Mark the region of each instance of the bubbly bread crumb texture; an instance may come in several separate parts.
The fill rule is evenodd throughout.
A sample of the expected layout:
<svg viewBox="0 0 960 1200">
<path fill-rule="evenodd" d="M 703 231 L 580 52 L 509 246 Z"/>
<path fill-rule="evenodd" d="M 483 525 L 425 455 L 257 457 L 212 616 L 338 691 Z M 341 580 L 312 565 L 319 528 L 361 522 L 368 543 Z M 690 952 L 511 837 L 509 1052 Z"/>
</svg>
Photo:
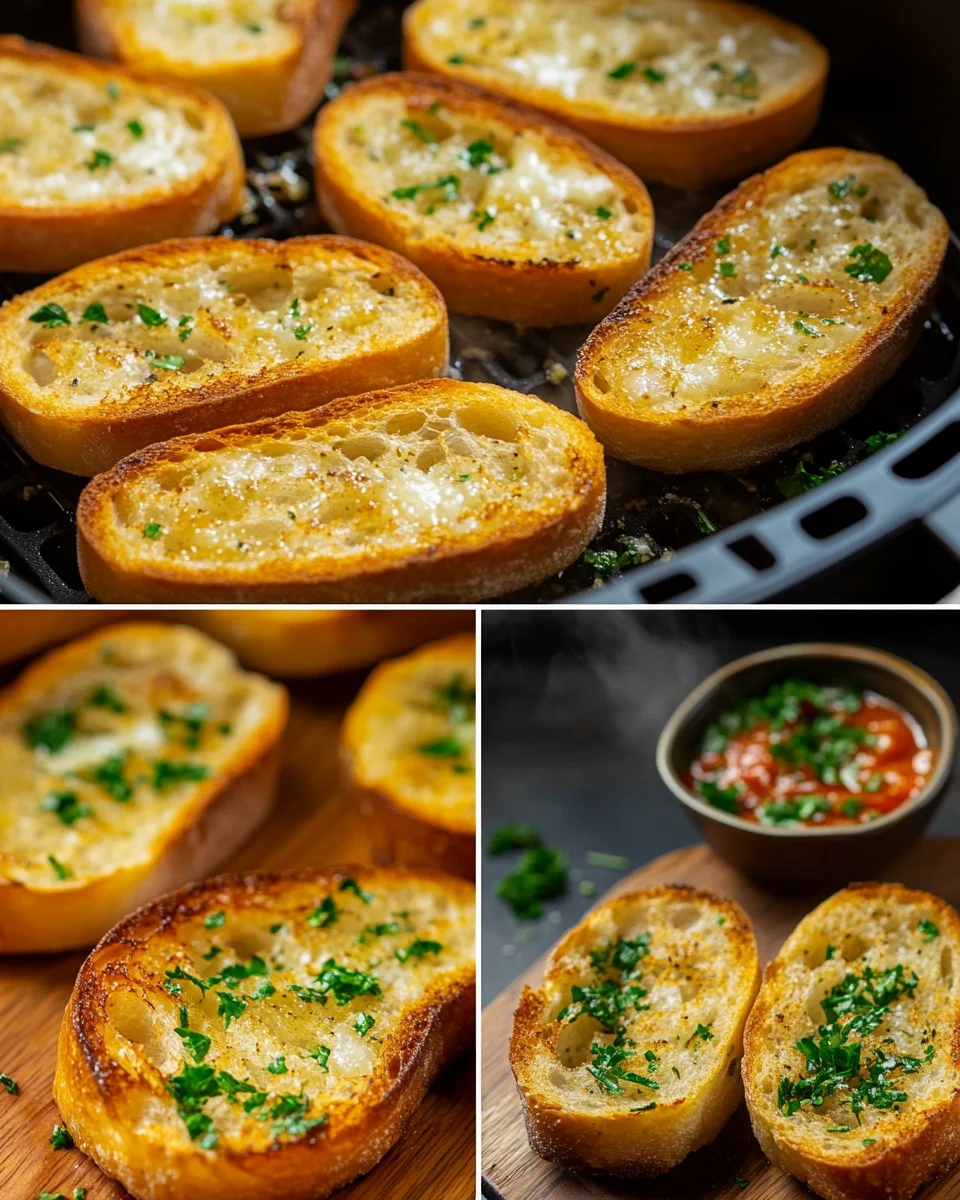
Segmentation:
<svg viewBox="0 0 960 1200">
<path fill-rule="evenodd" d="M 262 386 L 294 369 L 307 375 L 385 346 L 416 343 L 443 319 L 441 303 L 424 279 L 389 253 L 330 238 L 288 242 L 212 240 L 170 242 L 85 265 L 17 299 L 0 317 L 6 350 L 0 369 L 0 384 L 34 412 L 123 417 L 162 404 L 188 403 L 192 395 L 234 386 L 238 378 Z"/>
<path fill-rule="evenodd" d="M 15 688 L 0 697 L 0 879 L 40 889 L 69 891 L 77 885 L 150 860 L 172 827 L 237 769 L 251 740 L 276 711 L 281 690 L 261 677 L 240 671 L 231 652 L 199 632 L 185 627 L 132 624 L 106 630 L 39 661 Z"/>
<path fill-rule="evenodd" d="M 319 410 L 312 420 L 291 419 L 289 431 L 274 423 L 215 435 L 197 452 L 160 453 L 142 468 L 120 473 L 110 497 L 110 522 L 121 545 L 146 564 L 183 563 L 193 571 L 257 576 L 263 564 L 303 563 L 344 572 L 372 563 L 380 567 L 424 553 L 455 552 L 459 544 L 494 540 L 532 523 L 538 525 L 577 506 L 590 476 L 574 440 L 582 426 L 548 404 L 494 387 L 441 380 L 377 395 L 381 403 L 357 405 L 339 417 L 336 409 Z"/>
<path fill-rule="evenodd" d="M 819 49 L 809 36 L 744 5 L 701 0 L 563 0 L 419 0 L 410 19 L 418 40 L 418 53 L 495 89 L 522 91 L 525 97 L 548 108 L 557 100 L 573 103 L 581 117 L 609 109 L 628 119 L 686 122 L 743 116 L 760 104 L 775 102 L 802 83 L 818 61 Z"/>
<path fill-rule="evenodd" d="M 459 833 L 472 834 L 476 828 L 475 726 L 476 643 L 473 635 L 464 634 L 440 641 L 375 669 L 346 717 L 343 742 L 351 758 L 351 776 L 359 785 L 375 790 L 429 824 Z"/>
<path fill-rule="evenodd" d="M 474 907 L 472 886 L 457 881 L 405 873 L 352 870 L 219 879 L 176 894 L 183 900 L 165 923 L 126 922 L 126 940 L 107 953 L 95 952 L 84 971 L 75 999 L 77 1021 L 87 1028 L 103 1066 L 102 1089 L 134 1089 L 138 1137 L 170 1145 L 170 1156 L 213 1150 L 259 1155 L 305 1139 L 322 1155 L 326 1137 L 335 1141 L 407 1075 L 431 1019 L 425 1014 L 472 986 L 474 971 Z M 255 1175 L 265 1166 L 251 1158 L 244 1167 Z M 367 1137 L 383 1137 L 375 1124 Z M 97 1129 L 83 1130 L 96 1142 Z"/>
<path fill-rule="evenodd" d="M 123 70 L 112 74 L 109 66 L 64 56 L 62 61 L 24 56 L 18 39 L 0 39 L 0 205 L 28 208 L 37 212 L 100 206 L 107 202 L 170 193 L 199 173 L 224 134 L 219 112 L 182 93 L 127 78 Z"/>
<path fill-rule="evenodd" d="M 402 75 L 394 83 L 348 92 L 329 116 L 329 136 L 352 175 L 352 191 L 367 204 L 376 204 L 411 242 L 445 243 L 461 254 L 531 262 L 604 263 L 642 252 L 650 240 L 648 205 L 638 203 L 637 190 L 598 167 L 579 143 L 515 120 L 490 97 L 439 89 L 434 100 L 427 81 L 406 91 Z"/>
</svg>

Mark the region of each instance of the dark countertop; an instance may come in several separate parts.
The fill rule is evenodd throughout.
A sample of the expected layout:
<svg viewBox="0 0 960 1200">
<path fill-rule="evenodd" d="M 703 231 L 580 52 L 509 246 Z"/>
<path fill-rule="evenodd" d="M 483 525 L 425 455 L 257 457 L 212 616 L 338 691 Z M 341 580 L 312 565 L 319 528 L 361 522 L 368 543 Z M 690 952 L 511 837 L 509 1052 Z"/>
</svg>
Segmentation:
<svg viewBox="0 0 960 1200">
<path fill-rule="evenodd" d="M 482 826 L 485 846 L 493 830 L 506 823 L 531 823 L 540 829 L 546 844 L 567 852 L 572 882 L 565 896 L 547 903 L 541 921 L 520 923 L 494 894 L 494 884 L 514 867 L 519 855 L 484 856 L 482 887 L 482 996 L 486 1004 L 582 915 L 593 901 L 579 893 L 579 880 L 592 880 L 601 894 L 621 873 L 584 865 L 586 851 L 620 854 L 635 868 L 668 851 L 700 840 L 695 826 L 659 780 L 654 759 L 656 740 L 673 707 L 715 667 L 754 650 L 793 641 L 829 640 L 869 644 L 899 654 L 932 673 L 960 706 L 960 613 L 948 610 L 848 611 L 747 609 L 743 610 L 487 612 L 482 613 Z M 955 783 L 927 832 L 960 836 L 960 787 Z"/>
</svg>

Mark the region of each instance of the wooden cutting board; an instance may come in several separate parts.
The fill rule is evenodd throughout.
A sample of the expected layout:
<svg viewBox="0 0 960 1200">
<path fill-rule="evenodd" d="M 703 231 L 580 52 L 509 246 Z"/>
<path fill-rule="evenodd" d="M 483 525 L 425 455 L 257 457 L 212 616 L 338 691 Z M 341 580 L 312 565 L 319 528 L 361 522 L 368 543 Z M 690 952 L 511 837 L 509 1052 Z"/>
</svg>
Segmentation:
<svg viewBox="0 0 960 1200">
<path fill-rule="evenodd" d="M 483 1195 L 489 1200 L 581 1200 L 627 1196 L 658 1200 L 802 1200 L 812 1193 L 767 1162 L 752 1135 L 743 1103 L 714 1143 L 695 1153 L 673 1171 L 650 1183 L 610 1183 L 570 1174 L 538 1157 L 530 1148 L 526 1138 L 520 1101 L 507 1056 L 513 1013 L 524 984 L 539 986 L 546 955 L 487 1006 L 483 1013 L 481 1039 Z M 774 896 L 755 886 L 712 853 L 704 844 L 671 852 L 622 879 L 603 899 L 641 887 L 675 882 L 709 889 L 738 900 L 753 921 L 763 966 L 769 962 L 798 921 L 824 897 L 790 898 Z M 960 839 L 925 839 L 882 877 L 934 892 L 960 908 Z M 960 1190 L 960 1167 L 917 1194 L 916 1200 L 955 1200 Z"/>
<path fill-rule="evenodd" d="M 54 1152 L 48 1141 L 59 1116 L 51 1094 L 59 1026 L 83 953 L 0 959 L 0 1069 L 18 1081 L 22 1094 L 11 1097 L 0 1087 L 0 1197 L 4 1200 L 35 1200 L 40 1192 L 62 1193 L 70 1200 L 76 1187 L 87 1187 L 89 1200 L 124 1200 L 129 1194 L 77 1150 Z M 357 805 L 339 784 L 338 729 L 345 710 L 363 678 L 359 673 L 291 686 L 292 707 L 279 800 L 271 819 L 223 870 L 272 869 L 373 861 Z M 336 1200 L 468 1200 L 475 1195 L 475 1075 L 473 1057 L 469 1055 L 446 1071 L 417 1111 L 404 1139 L 369 1175 L 336 1193 Z"/>
</svg>

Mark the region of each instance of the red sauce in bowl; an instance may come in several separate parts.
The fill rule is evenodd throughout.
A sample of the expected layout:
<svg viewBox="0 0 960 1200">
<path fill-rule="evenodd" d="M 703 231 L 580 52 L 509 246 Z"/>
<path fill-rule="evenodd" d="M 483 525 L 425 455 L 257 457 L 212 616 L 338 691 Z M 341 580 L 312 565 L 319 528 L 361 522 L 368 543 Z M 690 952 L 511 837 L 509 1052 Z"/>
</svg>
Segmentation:
<svg viewBox="0 0 960 1200">
<path fill-rule="evenodd" d="M 934 767 L 934 755 L 918 722 L 899 705 L 875 693 L 825 687 L 794 679 L 773 685 L 765 696 L 754 698 L 725 713 L 707 731 L 700 753 L 691 765 L 683 782 L 711 805 L 751 822 L 777 826 L 829 826 L 863 824 L 892 812 L 917 795 L 926 784 Z"/>
</svg>

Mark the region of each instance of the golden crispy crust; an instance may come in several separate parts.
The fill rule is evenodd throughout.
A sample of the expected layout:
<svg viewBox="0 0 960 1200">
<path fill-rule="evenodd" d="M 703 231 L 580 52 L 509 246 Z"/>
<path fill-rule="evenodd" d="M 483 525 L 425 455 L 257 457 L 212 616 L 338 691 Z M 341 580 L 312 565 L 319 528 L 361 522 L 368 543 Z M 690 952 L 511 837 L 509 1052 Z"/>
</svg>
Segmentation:
<svg viewBox="0 0 960 1200">
<path fill-rule="evenodd" d="M 66 52 L 8 36 L 0 37 L 0 55 L 36 68 L 53 67 L 102 82 L 127 83 L 136 89 L 179 101 L 192 116 L 212 131 L 213 147 L 202 169 L 189 178 L 135 195 L 52 209 L 23 205 L 0 205 L 0 270 L 45 273 L 62 271 L 126 248 L 169 238 L 208 234 L 239 211 L 245 172 L 241 149 L 231 119 L 222 104 L 204 91 L 178 83 L 164 83 L 122 66 L 109 66 Z"/>
<path fill-rule="evenodd" d="M 499 97 L 487 90 L 452 80 L 411 73 L 377 76 L 353 86 L 320 111 L 314 134 L 318 198 L 325 217 L 333 229 L 367 239 L 405 255 L 436 283 L 453 311 L 499 319 L 531 327 L 595 322 L 609 312 L 630 287 L 649 268 L 653 231 L 653 208 L 645 186 L 629 169 L 594 145 L 525 106 Z M 610 255 L 607 261 L 552 260 L 530 242 L 530 257 L 510 258 L 477 254 L 461 248 L 456 239 L 444 234 L 430 236 L 429 223 L 402 215 L 352 180 L 350 159 L 341 149 L 345 130 L 356 123 L 365 98 L 372 96 L 400 96 L 411 110 L 427 112 L 436 103 L 458 115 L 506 127 L 520 135 L 529 130 L 541 136 L 560 161 L 577 160 L 610 177 L 637 214 L 637 224 L 647 229 L 645 238 L 631 254 Z"/>
<path fill-rule="evenodd" d="M 283 736 L 289 708 L 286 690 L 274 684 L 272 702 L 252 737 L 233 754 L 232 761 L 208 780 L 195 785 L 193 798 L 154 842 L 150 859 L 115 867 L 105 874 L 43 889 L 0 877 L 0 953 L 46 952 L 90 946 L 125 913 L 146 900 L 193 877 L 204 874 L 230 856 L 268 816 L 276 798 Z M 0 696 L 0 714 L 16 712 L 28 705 L 32 697 L 55 688 L 59 680 L 75 673 L 100 646 L 122 635 L 127 626 L 109 626 L 35 660 Z M 167 640 L 170 626 L 137 622 L 138 637 Z"/>
<path fill-rule="evenodd" d="M 355 9 L 358 0 L 315 0 L 312 12 L 301 6 L 280 6 L 279 19 L 293 34 L 296 42 L 290 52 L 237 63 L 224 60 L 200 64 L 167 60 L 162 54 L 132 38 L 124 40 L 120 29 L 101 0 L 77 0 L 76 18 L 81 48 L 87 53 L 124 62 L 149 72 L 155 78 L 182 79 L 213 94 L 224 103 L 242 136 L 259 136 L 286 131 L 299 125 L 317 105 L 332 74 L 334 54 L 344 28 Z"/>
<path fill-rule="evenodd" d="M 456 398 L 461 389 L 500 393 L 504 407 L 520 402 L 517 395 L 496 387 L 438 379 L 342 399 L 308 413 L 297 413 L 152 446 L 124 460 L 85 487 L 78 506 L 78 550 L 81 573 L 88 590 L 100 600 L 131 603 L 170 602 L 388 603 L 473 602 L 539 581 L 574 560 L 597 532 L 602 520 L 605 496 L 605 476 L 602 450 L 585 425 L 564 412 L 545 405 L 566 442 L 572 499 L 568 509 L 545 517 L 539 512 L 512 513 L 506 500 L 495 538 L 485 533 L 438 536 L 431 550 L 391 561 L 383 550 L 372 549 L 360 569 L 341 575 L 336 564 L 314 561 L 263 563 L 254 580 L 231 569 L 199 573 L 180 561 L 148 563 L 128 553 L 117 533 L 114 506 L 128 481 L 192 454 L 213 454 L 250 435 L 284 439 L 308 429 L 358 416 L 373 419 L 394 408 L 399 413 L 420 402 L 432 407 Z"/>
<path fill-rule="evenodd" d="M 0 415 L 19 443 L 40 463 L 88 477 L 106 470 L 134 451 L 172 437 L 316 407 L 334 398 L 437 375 L 447 367 L 448 347 L 446 307 L 436 287 L 412 265 L 391 251 L 350 238 L 325 235 L 289 239 L 281 243 L 259 238 L 235 242 L 220 237 L 177 240 L 136 248 L 78 268 L 8 302 L 0 311 Z M 308 263 L 325 255 L 349 254 L 423 290 L 422 312 L 431 319 L 422 332 L 396 343 L 385 341 L 370 352 L 314 362 L 305 368 L 297 358 L 267 365 L 251 376 L 240 367 L 223 372 L 198 389 L 180 389 L 162 379 L 133 390 L 132 402 L 103 401 L 91 411 L 59 412 L 37 407 L 33 387 L 21 391 L 14 373 L 19 366 L 23 317 L 55 294 L 84 294 L 95 280 L 123 278 L 134 287 L 139 273 L 161 267 L 174 271 L 213 256 L 218 258 L 233 248 L 240 259 L 302 258 Z"/>
<path fill-rule="evenodd" d="M 441 887 L 462 904 L 472 898 L 473 886 L 438 873 L 347 866 L 292 872 L 223 876 L 188 886 L 148 904 L 120 923 L 102 940 L 81 968 L 61 1026 L 54 1097 L 77 1146 L 140 1200 L 280 1200 L 321 1200 L 360 1174 L 370 1170 L 397 1141 L 441 1068 L 469 1047 L 475 1020 L 475 970 L 462 970 L 454 981 L 426 992 L 404 1021 L 401 1029 L 382 1045 L 375 1069 L 352 1100 L 340 1102 L 330 1124 L 256 1152 L 221 1149 L 214 1154 L 172 1139 L 139 1136 L 136 1111 L 152 1089 L 151 1080 L 134 1078 L 109 1055 L 105 1039 L 109 985 L 101 973 L 135 953 L 158 930 L 176 929 L 178 921 L 218 908 L 236 912 L 272 900 L 281 906 L 286 895 L 301 885 L 332 890 L 348 877 L 368 888 L 416 879 Z"/>
<path fill-rule="evenodd" d="M 947 245 L 948 227 L 941 217 L 942 229 L 930 241 L 911 277 L 903 299 L 884 308 L 882 320 L 859 337 L 828 381 L 815 377 L 813 371 L 771 394 L 724 396 L 721 404 L 686 408 L 681 412 L 659 412 L 632 403 L 614 392 L 604 393 L 595 380 L 621 327 L 629 329 L 677 285 L 679 263 L 698 263 L 712 254 L 717 239 L 730 231 L 747 209 L 762 205 L 769 189 L 788 186 L 790 179 L 835 162 L 838 173 L 866 162 L 884 161 L 875 156 L 837 148 L 803 152 L 741 183 L 696 224 L 588 337 L 577 356 L 575 383 L 579 411 L 612 456 L 668 474 L 707 470 L 743 470 L 839 425 L 856 413 L 907 357 L 919 337 L 933 301 Z"/>
<path fill-rule="evenodd" d="M 793 941 L 807 925 L 814 925 L 836 904 L 852 903 L 865 913 L 871 904 L 908 905 L 920 903 L 934 918 L 939 938 L 951 946 L 954 958 L 960 942 L 960 917 L 951 905 L 932 895 L 894 883 L 856 883 L 829 898 L 802 921 L 778 955 L 765 969 L 762 985 L 745 1027 L 742 1069 L 746 1098 L 754 1133 L 768 1159 L 778 1168 L 796 1177 L 826 1200 L 909 1200 L 922 1185 L 960 1161 L 960 1008 L 956 1009 L 951 1031 L 945 1039 L 953 1080 L 953 1090 L 937 1103 L 926 1102 L 921 1113 L 910 1113 L 908 1105 L 897 1113 L 894 1132 L 866 1147 L 858 1138 L 840 1162 L 834 1149 L 829 1154 L 817 1135 L 774 1128 L 766 1118 L 771 1098 L 760 1091 L 762 1064 L 769 1052 L 769 1032 L 782 1017 L 778 1016 L 790 986 L 785 978 Z"/>
<path fill-rule="evenodd" d="M 714 1140 L 741 1100 L 742 1087 L 738 1071 L 728 1069 L 726 1054 L 718 1062 L 707 1080 L 698 1082 L 691 1094 L 640 1113 L 613 1107 L 608 1110 L 578 1107 L 553 1080 L 557 1058 L 553 1023 L 544 1021 L 548 992 L 525 987 L 515 1013 L 508 1055 L 521 1097 L 529 1142 L 537 1154 L 565 1168 L 631 1179 L 649 1179 L 670 1170 L 694 1150 Z M 551 953 L 544 974 L 544 984 L 569 973 L 571 962 L 585 958 L 591 920 L 604 913 L 625 914 L 640 900 L 708 906 L 721 912 L 730 958 L 731 990 L 725 1005 L 736 1014 L 728 1053 L 734 1065 L 739 1054 L 744 1022 L 759 985 L 760 974 L 755 939 L 748 917 L 737 903 L 707 891 L 680 885 L 665 885 L 619 896 L 594 910 L 579 925 L 568 931 Z M 664 1019 L 663 1039 L 671 1037 L 673 1031 L 669 1016 Z"/>
<path fill-rule="evenodd" d="M 758 103 L 741 112 L 708 113 L 698 119 L 643 116 L 625 113 L 614 105 L 572 102 L 557 93 L 494 77 L 465 63 L 451 64 L 448 56 L 437 53 L 426 33 L 426 0 L 419 0 L 405 11 L 403 61 L 405 69 L 461 79 L 494 89 L 542 111 L 575 130 L 620 160 L 647 182 L 659 182 L 690 189 L 740 176 L 774 161 L 800 144 L 816 125 L 822 105 L 829 64 L 828 52 L 803 29 L 749 5 L 719 0 L 717 7 L 752 21 L 762 21 L 780 29 L 792 41 L 801 40 L 814 57 L 810 72 L 799 84 L 769 101 Z"/>
</svg>

